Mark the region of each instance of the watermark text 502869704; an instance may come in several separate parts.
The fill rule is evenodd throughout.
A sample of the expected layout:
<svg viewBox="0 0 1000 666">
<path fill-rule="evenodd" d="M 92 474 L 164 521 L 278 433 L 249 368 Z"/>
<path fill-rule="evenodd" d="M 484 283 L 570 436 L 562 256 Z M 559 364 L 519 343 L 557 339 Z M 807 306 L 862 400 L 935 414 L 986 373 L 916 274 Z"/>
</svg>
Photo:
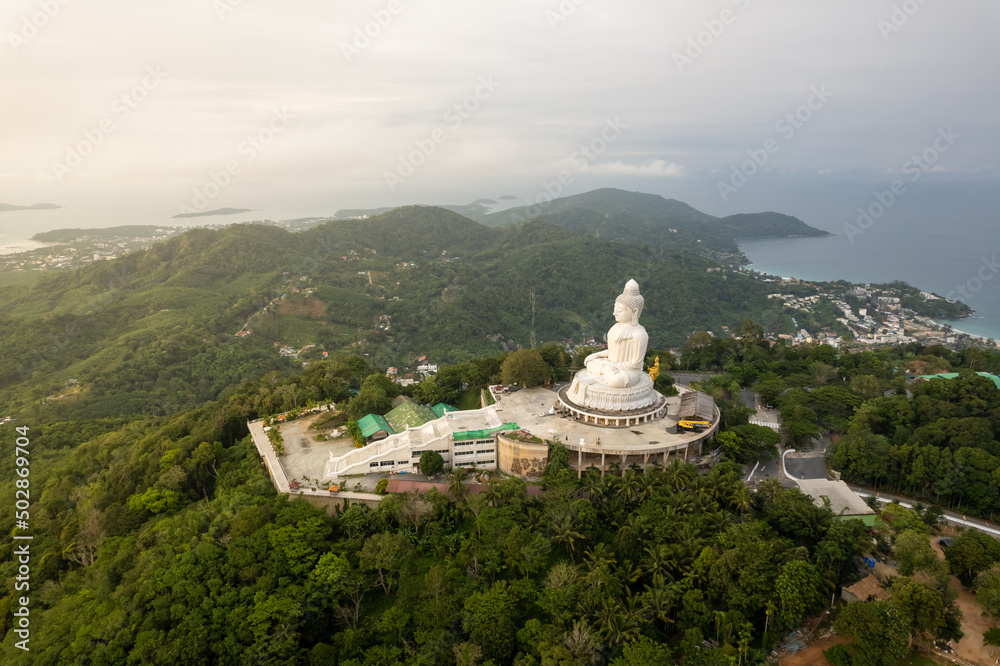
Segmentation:
<svg viewBox="0 0 1000 666">
<path fill-rule="evenodd" d="M 26 594 L 30 589 L 30 542 L 32 538 L 27 532 L 30 522 L 30 441 L 28 435 L 28 426 L 16 427 L 17 437 L 15 441 L 15 472 L 18 477 L 15 482 L 15 523 L 18 531 L 13 537 L 15 541 L 20 542 L 15 545 L 13 554 L 16 566 L 14 589 L 24 595 L 16 599 L 13 610 L 14 622 L 13 628 L 15 635 L 21 640 L 14 642 L 17 648 L 29 651 L 30 623 L 29 598 Z"/>
</svg>

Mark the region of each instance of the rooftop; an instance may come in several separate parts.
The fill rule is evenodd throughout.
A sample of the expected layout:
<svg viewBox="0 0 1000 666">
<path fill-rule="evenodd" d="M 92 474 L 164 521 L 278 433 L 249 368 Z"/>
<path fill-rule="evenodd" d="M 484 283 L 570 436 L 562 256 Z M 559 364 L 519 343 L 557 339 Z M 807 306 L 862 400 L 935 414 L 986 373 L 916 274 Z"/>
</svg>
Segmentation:
<svg viewBox="0 0 1000 666">
<path fill-rule="evenodd" d="M 431 409 L 415 403 L 409 402 L 405 402 L 386 414 L 385 419 L 395 432 L 399 433 L 404 431 L 408 428 L 413 428 L 418 427 L 439 418 Z"/>
<path fill-rule="evenodd" d="M 835 481 L 824 479 L 804 479 L 796 481 L 801 491 L 812 497 L 816 506 L 823 506 L 823 496 L 830 500 L 832 512 L 837 515 L 858 516 L 874 514 L 873 510 L 843 481 Z"/>
<path fill-rule="evenodd" d="M 458 408 L 447 403 L 439 402 L 431 407 L 431 409 L 437 417 L 444 416 L 446 413 L 458 411 Z"/>
<path fill-rule="evenodd" d="M 390 435 L 394 434 L 394 430 L 390 426 L 383 417 L 376 414 L 369 414 L 358 420 L 358 426 L 365 438 L 368 438 L 381 431 L 386 431 Z"/>
</svg>

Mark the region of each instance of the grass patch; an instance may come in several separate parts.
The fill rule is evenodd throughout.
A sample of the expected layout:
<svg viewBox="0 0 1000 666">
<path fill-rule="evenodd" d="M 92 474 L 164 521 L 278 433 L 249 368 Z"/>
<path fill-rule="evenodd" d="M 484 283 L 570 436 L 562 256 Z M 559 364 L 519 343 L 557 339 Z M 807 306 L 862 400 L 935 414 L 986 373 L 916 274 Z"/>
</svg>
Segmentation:
<svg viewBox="0 0 1000 666">
<path fill-rule="evenodd" d="M 456 407 L 460 410 L 471 410 L 480 409 L 481 407 L 480 399 L 478 390 L 470 390 L 460 393 Z"/>
</svg>

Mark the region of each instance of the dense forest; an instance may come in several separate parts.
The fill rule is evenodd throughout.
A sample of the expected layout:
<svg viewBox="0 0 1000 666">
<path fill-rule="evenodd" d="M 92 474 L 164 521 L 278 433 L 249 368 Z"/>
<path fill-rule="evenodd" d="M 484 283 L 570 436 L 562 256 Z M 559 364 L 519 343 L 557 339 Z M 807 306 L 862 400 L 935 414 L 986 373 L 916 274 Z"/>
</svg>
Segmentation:
<svg viewBox="0 0 1000 666">
<path fill-rule="evenodd" d="M 808 499 L 775 486 L 754 497 L 740 481 L 739 469 L 721 466 L 705 477 L 680 464 L 645 476 L 625 469 L 620 476 L 575 478 L 556 454 L 541 498 L 529 497 L 518 479 L 494 480 L 486 494 L 464 497 L 458 482 L 454 496 L 390 497 L 375 510 L 351 505 L 334 518 L 274 493 L 245 432 L 245 418 L 279 407 L 275 396 L 324 397 L 358 381 L 364 362 L 344 359 L 318 365 L 300 378 L 244 384 L 221 402 L 167 419 L 57 423 L 32 427 L 34 552 L 44 554 L 35 567 L 38 663 L 271 663 L 452 663 L 458 650 L 484 654 L 497 663 L 540 663 L 549 656 L 586 663 L 602 655 L 625 657 L 635 649 L 666 655 L 670 635 L 682 640 L 673 648 L 684 654 L 739 652 L 749 660 L 760 640 L 772 640 L 816 607 L 860 547 L 861 525 L 838 522 Z M 706 651 L 700 643 L 712 633 L 729 646 Z M 18 655 L 9 638 L 4 645 L 8 664 Z"/>
<path fill-rule="evenodd" d="M 539 494 L 530 494 L 523 480 L 494 475 L 480 494 L 468 493 L 461 471 L 449 475 L 449 494 L 387 496 L 376 508 L 344 504 L 332 516 L 274 491 L 246 431 L 245 420 L 320 401 L 337 400 L 345 413 L 358 412 L 375 396 L 381 376 L 361 358 L 336 356 L 289 377 L 273 372 L 225 391 L 220 400 L 170 416 L 40 422 L 24 418 L 31 440 L 32 579 L 33 663 L 446 664 L 759 664 L 788 631 L 823 610 L 839 587 L 862 576 L 857 559 L 877 542 L 918 571 L 930 567 L 921 546 L 939 514 L 888 507 L 873 533 L 857 519 L 841 519 L 800 493 L 771 480 L 750 491 L 736 462 L 764 453 L 776 443 L 748 420 L 733 391 L 752 384 L 781 404 L 788 437 L 806 437 L 824 428 L 847 433 L 839 446 L 847 446 L 858 427 L 883 427 L 874 410 L 895 397 L 934 406 L 942 418 L 981 418 L 995 425 L 996 388 L 977 375 L 916 385 L 911 397 L 882 395 L 905 380 L 894 371 L 911 365 L 995 368 L 1000 360 L 995 354 L 916 347 L 837 355 L 832 348 L 770 346 L 752 322 L 744 322 L 739 340 L 693 335 L 677 364 L 717 370 L 701 387 L 716 396 L 726 424 L 718 440 L 728 459 L 705 474 L 680 462 L 648 470 L 619 469 L 606 476 L 570 473 L 565 450 L 554 444 Z M 890 584 L 890 601 L 837 608 L 836 626 L 853 641 L 833 656 L 842 663 L 892 665 L 919 636 L 958 637 L 960 618 L 944 575 L 937 585 L 902 577 Z M 961 537 L 947 565 L 967 583 L 992 593 L 999 552 L 969 535 Z M 430 385 L 410 388 L 430 394 L 497 380 L 503 356 L 445 368 Z M 3 540 L 6 595 L 0 602 L 4 663 L 20 663 L 13 633 L 13 541 Z M 555 374 L 579 364 L 552 345 L 542 359 Z M 5 497 L 14 496 L 13 457 L 1 461 Z M 933 482 L 927 493 L 951 499 Z M 4 429 L 4 443 L 12 446 L 16 432 Z M 13 533 L 13 516 L 4 516 L 6 534 Z M 973 405 L 986 416 L 966 416 Z"/>
</svg>

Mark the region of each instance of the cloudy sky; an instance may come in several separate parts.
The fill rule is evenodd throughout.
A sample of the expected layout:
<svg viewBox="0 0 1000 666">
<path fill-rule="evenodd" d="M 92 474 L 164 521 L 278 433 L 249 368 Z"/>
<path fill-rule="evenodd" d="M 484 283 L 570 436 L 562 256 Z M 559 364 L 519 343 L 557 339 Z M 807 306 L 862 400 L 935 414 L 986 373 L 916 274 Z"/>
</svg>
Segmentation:
<svg viewBox="0 0 1000 666">
<path fill-rule="evenodd" d="M 460 203 L 505 193 L 533 199 L 548 186 L 572 194 L 605 185 L 675 196 L 716 214 L 752 209 L 805 210 L 791 193 L 817 191 L 836 200 L 837 183 L 887 183 L 904 172 L 913 155 L 925 154 L 924 182 L 992 184 L 998 179 L 1000 76 L 1000 5 L 994 0 L 708 0 L 465 0 L 170 0 L 5 0 L 0 8 L 0 146 L 0 202 L 24 204 L 50 200 L 82 211 L 145 206 L 161 209 L 236 207 L 333 213 L 337 208 L 409 203 Z M 738 184 L 734 192 L 719 193 L 725 182 Z"/>
</svg>

